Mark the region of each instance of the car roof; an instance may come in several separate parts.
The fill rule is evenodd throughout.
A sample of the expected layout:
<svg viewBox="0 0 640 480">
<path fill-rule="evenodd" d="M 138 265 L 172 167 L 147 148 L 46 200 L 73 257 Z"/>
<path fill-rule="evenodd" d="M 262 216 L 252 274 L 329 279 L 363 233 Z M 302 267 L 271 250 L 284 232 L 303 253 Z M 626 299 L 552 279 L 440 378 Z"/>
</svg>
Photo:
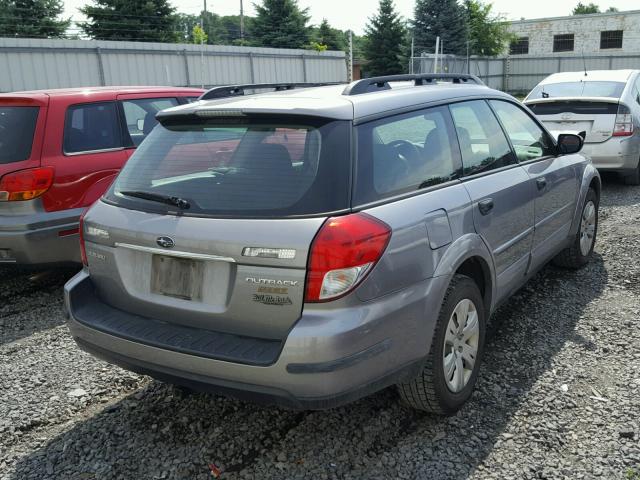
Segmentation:
<svg viewBox="0 0 640 480">
<path fill-rule="evenodd" d="M 586 75 L 584 70 L 573 72 L 563 72 L 550 75 L 540 82 L 541 85 L 566 82 L 587 81 L 604 81 L 621 82 L 626 83 L 631 75 L 639 70 L 625 69 L 627 70 L 587 70 Z"/>
<path fill-rule="evenodd" d="M 132 94 L 155 93 L 177 92 L 192 93 L 197 95 L 203 91 L 202 89 L 187 87 L 155 86 L 100 86 L 96 87 L 80 87 L 53 89 L 32 90 L 11 92 L 3 94 L 1 96 L 19 96 L 23 97 L 33 95 L 46 95 L 52 97 L 60 96 L 79 95 L 87 96 L 93 93 L 98 94 L 112 93 L 117 94 Z"/>
<path fill-rule="evenodd" d="M 456 84 L 446 82 L 417 86 L 410 82 L 392 82 L 389 88 L 357 95 L 343 95 L 347 84 L 302 88 L 250 95 L 243 95 L 213 100 L 204 100 L 166 110 L 158 115 L 159 119 L 171 116 L 209 111 L 215 116 L 215 112 L 221 112 L 219 117 L 230 111 L 241 111 L 245 113 L 266 113 L 304 115 L 345 120 L 354 120 L 361 119 L 388 111 L 399 110 L 441 101 L 474 97 L 496 97 L 513 98 L 506 94 L 482 85 Z"/>
</svg>

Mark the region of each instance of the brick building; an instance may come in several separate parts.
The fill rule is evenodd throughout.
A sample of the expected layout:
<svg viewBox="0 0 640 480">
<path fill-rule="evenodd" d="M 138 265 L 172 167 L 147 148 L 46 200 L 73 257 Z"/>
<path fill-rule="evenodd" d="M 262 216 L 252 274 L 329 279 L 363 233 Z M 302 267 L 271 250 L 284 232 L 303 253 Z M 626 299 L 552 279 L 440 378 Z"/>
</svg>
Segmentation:
<svg viewBox="0 0 640 480">
<path fill-rule="evenodd" d="M 532 55 L 561 55 L 582 54 L 589 55 L 610 53 L 615 55 L 632 54 L 640 53 L 640 10 L 604 13 L 524 20 L 510 22 L 510 30 L 517 36 L 517 40 L 511 43 L 508 54 L 521 56 Z"/>
</svg>

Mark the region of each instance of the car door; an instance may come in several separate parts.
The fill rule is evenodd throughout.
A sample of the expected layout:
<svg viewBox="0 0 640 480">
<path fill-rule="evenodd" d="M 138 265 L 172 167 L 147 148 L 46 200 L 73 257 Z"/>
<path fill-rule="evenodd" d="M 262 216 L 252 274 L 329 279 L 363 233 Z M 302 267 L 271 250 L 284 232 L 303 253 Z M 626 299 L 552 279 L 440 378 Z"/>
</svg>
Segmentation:
<svg viewBox="0 0 640 480">
<path fill-rule="evenodd" d="M 531 268 L 535 269 L 545 263 L 562 248 L 568 236 L 572 221 L 579 189 L 577 172 L 584 159 L 579 155 L 558 155 L 552 139 L 523 108 L 511 102 L 499 100 L 491 100 L 491 105 L 504 128 L 516 154 L 518 160 L 529 176 L 535 192 L 535 218 Z"/>
<path fill-rule="evenodd" d="M 496 275 L 497 301 L 502 299 L 523 284 L 527 270 L 533 237 L 534 207 L 534 190 L 527 172 L 518 164 L 505 135 L 487 102 L 482 99 L 451 104 L 450 108 L 459 141 L 463 164 L 463 182 L 473 202 L 473 219 L 476 230 L 486 243 L 493 256 Z"/>
<path fill-rule="evenodd" d="M 70 103 L 66 97 L 52 95 L 50 102 L 49 124 L 53 127 L 46 130 L 43 150 L 42 165 L 55 167 L 54 183 L 43 197 L 43 202 L 47 210 L 81 209 L 92 204 L 102 195 L 113 179 L 126 159 L 122 135 L 115 101 L 111 100 L 77 103 Z"/>
</svg>

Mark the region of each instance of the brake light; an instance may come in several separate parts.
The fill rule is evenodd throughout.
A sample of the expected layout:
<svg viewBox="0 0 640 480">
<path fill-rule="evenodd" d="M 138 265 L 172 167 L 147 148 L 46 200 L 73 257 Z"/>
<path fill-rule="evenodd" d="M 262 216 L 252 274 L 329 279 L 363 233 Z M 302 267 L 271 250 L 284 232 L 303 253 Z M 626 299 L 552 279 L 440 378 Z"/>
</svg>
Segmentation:
<svg viewBox="0 0 640 480">
<path fill-rule="evenodd" d="M 623 104 L 619 104 L 618 107 L 615 123 L 613 131 L 613 136 L 631 136 L 634 131 L 634 127 L 632 115 L 630 110 L 627 106 Z"/>
<path fill-rule="evenodd" d="M 357 213 L 339 217 L 332 217 L 325 222 L 316 236 L 310 249 L 305 297 L 305 302 L 321 302 L 335 299 L 346 294 L 362 281 L 381 257 L 388 244 L 391 234 L 391 229 L 387 224 L 365 213 Z"/>
<path fill-rule="evenodd" d="M 79 238 L 81 254 L 81 259 L 84 266 L 88 266 L 88 260 L 86 252 L 85 242 L 84 235 L 84 219 L 87 209 L 85 209 L 82 213 L 79 219 Z"/>
<path fill-rule="evenodd" d="M 0 201 L 19 201 L 30 200 L 38 197 L 45 193 L 51 186 L 53 182 L 54 170 L 52 167 L 40 167 L 38 168 L 26 169 L 6 174 L 0 178 Z"/>
</svg>

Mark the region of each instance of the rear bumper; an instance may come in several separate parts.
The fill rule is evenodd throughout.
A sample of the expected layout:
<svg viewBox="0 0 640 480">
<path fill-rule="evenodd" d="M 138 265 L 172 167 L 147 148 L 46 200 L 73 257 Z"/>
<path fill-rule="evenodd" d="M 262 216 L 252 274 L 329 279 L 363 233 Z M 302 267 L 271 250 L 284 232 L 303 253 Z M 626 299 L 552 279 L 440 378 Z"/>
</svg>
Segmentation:
<svg viewBox="0 0 640 480">
<path fill-rule="evenodd" d="M 119 327 L 104 329 L 95 311 L 107 311 L 116 323 L 130 315 L 107 305 L 99 300 L 87 271 L 82 271 L 65 285 L 65 299 L 69 315 L 68 325 L 74 338 L 80 347 L 100 358 L 130 370 L 172 383 L 261 403 L 277 404 L 299 409 L 323 409 L 341 405 L 418 374 L 428 350 L 446 278 L 436 278 L 365 304 L 360 308 L 306 310 L 286 338 L 270 353 L 252 358 L 258 339 L 239 338 L 208 342 L 203 340 L 203 331 L 186 332 L 183 327 L 176 327 L 176 332 L 162 332 L 156 338 L 164 338 L 164 345 L 148 341 L 144 327 L 127 329 Z M 265 344 L 263 349 L 269 351 L 269 345 Z M 226 357 L 219 354 L 222 347 Z M 197 352 L 197 348 L 211 350 Z"/>
<path fill-rule="evenodd" d="M 594 165 L 598 170 L 605 171 L 614 171 L 623 174 L 631 174 L 637 167 L 640 160 L 640 136 L 636 135 L 629 137 L 614 137 L 602 143 L 585 144 L 583 148 L 583 153 L 591 158 Z"/>
<path fill-rule="evenodd" d="M 38 212 L 25 215 L 0 215 L 0 263 L 12 263 L 28 265 L 72 263 L 80 263 L 79 235 L 71 232 L 78 227 L 79 217 L 83 209 L 75 209 L 58 212 Z M 60 236 L 61 232 L 66 234 Z"/>
</svg>

